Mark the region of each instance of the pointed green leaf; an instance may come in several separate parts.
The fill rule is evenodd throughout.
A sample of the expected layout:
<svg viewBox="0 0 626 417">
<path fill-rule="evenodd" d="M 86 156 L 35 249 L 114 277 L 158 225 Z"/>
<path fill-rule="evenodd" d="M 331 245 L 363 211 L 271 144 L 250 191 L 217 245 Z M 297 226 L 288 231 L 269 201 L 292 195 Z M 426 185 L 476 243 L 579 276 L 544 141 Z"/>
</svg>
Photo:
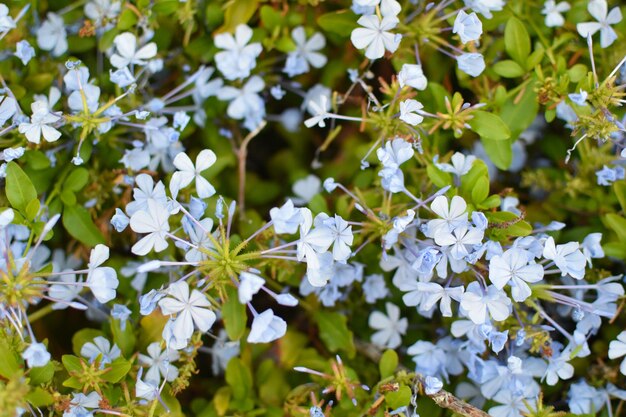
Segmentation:
<svg viewBox="0 0 626 417">
<path fill-rule="evenodd" d="M 17 163 L 12 161 L 7 164 L 6 171 L 6 195 L 13 208 L 23 212 L 25 212 L 27 206 L 32 200 L 37 198 L 37 193 L 35 188 L 30 179 L 20 167 Z"/>
</svg>

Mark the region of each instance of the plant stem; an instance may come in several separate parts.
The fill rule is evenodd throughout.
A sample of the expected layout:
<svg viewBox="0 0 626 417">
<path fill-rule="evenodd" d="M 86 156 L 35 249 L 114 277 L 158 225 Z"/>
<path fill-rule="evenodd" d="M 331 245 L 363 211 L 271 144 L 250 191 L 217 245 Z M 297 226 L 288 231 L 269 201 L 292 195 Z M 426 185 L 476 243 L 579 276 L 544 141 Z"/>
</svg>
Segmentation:
<svg viewBox="0 0 626 417">
<path fill-rule="evenodd" d="M 249 133 L 243 140 L 236 152 L 238 161 L 238 178 L 239 182 L 238 195 L 238 201 L 241 221 L 245 218 L 245 191 L 246 169 L 247 147 L 249 143 L 254 137 L 258 135 L 265 126 L 267 122 L 266 121 L 262 121 L 257 128 Z"/>
</svg>

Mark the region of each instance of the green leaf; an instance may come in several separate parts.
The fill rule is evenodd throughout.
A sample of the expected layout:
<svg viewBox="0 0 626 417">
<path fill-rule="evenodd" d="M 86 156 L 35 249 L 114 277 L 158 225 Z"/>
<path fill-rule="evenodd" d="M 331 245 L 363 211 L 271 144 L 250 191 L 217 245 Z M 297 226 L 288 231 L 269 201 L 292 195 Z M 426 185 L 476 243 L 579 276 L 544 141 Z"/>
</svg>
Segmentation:
<svg viewBox="0 0 626 417">
<path fill-rule="evenodd" d="M 41 367 L 34 367 L 30 369 L 29 373 L 30 385 L 37 385 L 44 384 L 50 381 L 54 375 L 54 369 L 55 371 L 54 363 L 50 360 L 47 364 Z"/>
<path fill-rule="evenodd" d="M 626 259 L 626 246 L 621 242 L 612 242 L 602 245 L 602 246 L 606 256 L 621 259 Z"/>
<path fill-rule="evenodd" d="M 622 210 L 626 212 L 626 181 L 618 181 L 613 184 L 613 188 L 622 209 Z"/>
<path fill-rule="evenodd" d="M 155 13 L 163 15 L 168 15 L 173 13 L 180 8 L 180 2 L 177 0 L 157 0 L 151 10 Z"/>
<path fill-rule="evenodd" d="M 131 362 L 121 357 L 118 357 L 109 364 L 105 365 L 109 370 L 102 375 L 102 379 L 112 383 L 116 383 L 122 380 L 131 369 Z"/>
<path fill-rule="evenodd" d="M 128 357 L 132 356 L 136 342 L 135 332 L 133 331 L 133 327 L 129 321 L 127 321 L 124 330 L 121 329 L 119 320 L 111 320 L 111 331 L 113 336 L 113 340 L 115 344 L 119 347 L 122 352 L 122 356 Z"/>
<path fill-rule="evenodd" d="M 40 207 L 40 203 L 38 199 L 32 199 L 26 206 L 25 210 L 25 214 L 27 219 L 32 222 L 35 218 L 39 212 Z"/>
<path fill-rule="evenodd" d="M 477 111 L 473 113 L 473 118 L 469 122 L 470 127 L 471 125 L 472 130 L 479 134 L 484 139 L 489 139 L 495 141 L 504 141 L 510 137 L 510 131 L 508 127 L 500 117 L 494 114 L 483 111 Z"/>
<path fill-rule="evenodd" d="M 569 76 L 571 82 L 576 83 L 577 83 L 582 80 L 587 76 L 588 71 L 587 67 L 583 64 L 576 64 L 566 71 Z"/>
<path fill-rule="evenodd" d="M 274 28 L 281 26 L 283 19 L 281 13 L 272 7 L 267 5 L 261 6 L 260 14 L 261 20 L 264 26 L 270 31 L 274 30 Z"/>
<path fill-rule="evenodd" d="M 537 94 L 532 86 L 535 80 L 533 79 L 526 88 L 521 97 L 515 97 L 508 100 L 504 103 L 500 111 L 500 116 L 503 121 L 511 131 L 511 139 L 515 139 L 534 122 L 539 110 L 539 105 L 537 99 Z"/>
<path fill-rule="evenodd" d="M 483 138 L 482 141 L 485 151 L 492 162 L 499 168 L 505 170 L 509 167 L 512 161 L 512 143 L 508 141 L 491 140 Z"/>
<path fill-rule="evenodd" d="M 353 357 L 355 351 L 355 347 L 353 341 L 353 334 L 349 329 L 347 325 L 347 319 L 345 315 L 335 312 L 319 310 L 313 315 L 319 327 L 320 337 L 331 352 L 336 352 L 340 350 L 346 351 L 349 357 Z"/>
<path fill-rule="evenodd" d="M 232 392 L 231 387 L 224 386 L 219 388 L 213 397 L 213 404 L 219 416 L 224 416 L 228 410 L 230 403 Z"/>
<path fill-rule="evenodd" d="M 409 405 L 412 394 L 411 390 L 407 385 L 402 385 L 397 391 L 393 391 L 385 393 L 385 399 L 388 407 L 395 410 L 396 409 Z"/>
<path fill-rule="evenodd" d="M 379 369 L 382 380 L 383 379 L 393 375 L 394 374 L 399 362 L 397 353 L 394 350 L 388 349 L 383 354 L 380 359 L 379 365 Z"/>
<path fill-rule="evenodd" d="M 498 207 L 501 205 L 501 201 L 500 197 L 496 194 L 490 196 L 480 204 L 479 203 L 478 208 L 483 209 L 489 209 Z"/>
<path fill-rule="evenodd" d="M 505 44 L 505 49 L 509 55 L 519 64 L 524 67 L 526 66 L 526 61 L 531 51 L 530 37 L 523 23 L 515 17 L 510 17 L 505 28 L 504 40 Z"/>
<path fill-rule="evenodd" d="M 25 212 L 27 206 L 32 200 L 37 198 L 37 193 L 35 188 L 30 179 L 20 167 L 17 163 L 12 161 L 7 164 L 6 171 L 6 195 L 13 208 L 23 212 Z"/>
<path fill-rule="evenodd" d="M 225 376 L 226 381 L 231 388 L 234 398 L 240 400 L 248 398 L 252 394 L 253 380 L 251 370 L 245 365 L 241 359 L 237 357 L 233 357 L 229 362 L 226 369 Z"/>
<path fill-rule="evenodd" d="M 343 37 L 349 37 L 353 29 L 357 27 L 356 20 L 357 22 L 357 16 L 352 11 L 346 10 L 340 10 L 342 11 L 327 13 L 318 17 L 317 22 L 320 27 L 326 31 L 336 34 Z"/>
<path fill-rule="evenodd" d="M 89 175 L 88 170 L 82 167 L 77 167 L 71 171 L 63 184 L 63 189 L 70 190 L 76 192 L 82 189 L 87 183 L 89 179 Z"/>
<path fill-rule="evenodd" d="M 118 19 L 117 28 L 122 31 L 128 30 L 136 24 L 138 20 L 137 16 L 130 8 L 126 8 L 120 14 Z"/>
<path fill-rule="evenodd" d="M 516 62 L 512 60 L 506 60 L 495 63 L 493 67 L 494 72 L 499 75 L 506 78 L 516 78 L 522 76 L 525 72 L 523 68 Z"/>
<path fill-rule="evenodd" d="M 83 388 L 83 384 L 81 382 L 77 377 L 73 376 L 63 381 L 63 386 L 75 389 L 81 389 Z"/>
<path fill-rule="evenodd" d="M 63 355 L 62 358 L 62 362 L 65 368 L 68 372 L 68 373 L 79 372 L 82 370 L 82 360 L 76 356 L 72 355 Z"/>
<path fill-rule="evenodd" d="M 626 218 L 614 213 L 610 213 L 604 216 L 604 220 L 608 227 L 614 231 L 617 235 L 620 241 L 626 242 Z"/>
<path fill-rule="evenodd" d="M 0 338 L 0 376 L 6 378 L 10 378 L 20 371 L 21 365 L 21 358 L 17 354 L 11 347 L 7 339 L 5 338 Z"/>
<path fill-rule="evenodd" d="M 224 15 L 224 24 L 218 29 L 217 33 L 226 32 L 233 32 L 238 25 L 247 23 L 257 10 L 259 2 L 258 0 L 231 0 L 226 3 Z"/>
<path fill-rule="evenodd" d="M 104 238 L 99 230 L 95 225 L 88 211 L 81 206 L 66 206 L 63 212 L 62 221 L 64 226 L 71 236 L 88 246 L 94 246 L 105 243 Z"/>
<path fill-rule="evenodd" d="M 491 236 L 497 239 L 503 238 L 525 236 L 529 235 L 532 231 L 532 226 L 527 222 L 520 219 L 516 214 L 509 212 L 504 211 L 500 212 L 486 212 L 485 214 L 489 222 L 489 232 Z"/>
<path fill-rule="evenodd" d="M 228 287 L 227 292 L 228 299 L 227 299 L 222 308 L 222 314 L 226 331 L 230 340 L 240 340 L 246 329 L 247 316 L 245 305 L 241 304 L 238 299 L 237 290 L 233 287 Z"/>
<path fill-rule="evenodd" d="M 473 162 L 471 169 L 461 178 L 461 185 L 460 190 L 463 196 L 466 196 L 468 200 L 471 198 L 471 194 L 477 183 L 480 178 L 486 178 L 488 179 L 489 175 L 487 166 L 482 160 L 478 159 Z"/>
<path fill-rule="evenodd" d="M 478 204 L 484 201 L 488 197 L 489 193 L 489 186 L 490 186 L 488 178 L 483 176 L 477 179 L 471 194 L 473 204 Z"/>
<path fill-rule="evenodd" d="M 437 187 L 442 188 L 446 186 L 451 185 L 452 181 L 451 175 L 439 169 L 433 164 L 429 164 L 427 167 L 427 174 L 429 178 Z"/>
<path fill-rule="evenodd" d="M 543 48 L 539 48 L 537 49 L 531 53 L 526 62 L 526 70 L 528 71 L 532 71 L 536 66 L 540 64 L 545 52 Z"/>
<path fill-rule="evenodd" d="M 38 387 L 28 393 L 25 398 L 32 406 L 37 407 L 44 407 L 50 405 L 54 402 L 54 397 L 50 393 L 43 389 Z"/>
</svg>

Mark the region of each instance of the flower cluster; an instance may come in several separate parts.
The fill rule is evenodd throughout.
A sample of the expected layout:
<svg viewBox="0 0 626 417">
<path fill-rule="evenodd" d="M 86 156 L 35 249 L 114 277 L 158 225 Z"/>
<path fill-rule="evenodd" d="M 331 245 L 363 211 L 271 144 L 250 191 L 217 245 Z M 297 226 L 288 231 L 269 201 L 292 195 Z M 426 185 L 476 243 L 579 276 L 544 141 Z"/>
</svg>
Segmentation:
<svg viewBox="0 0 626 417">
<path fill-rule="evenodd" d="M 59 2 L 0 2 L 0 416 L 44 415 L 68 417 L 185 415 L 412 416 L 439 414 L 435 406 L 465 417 L 618 414 L 626 397 L 626 350 L 624 274 L 626 255 L 626 64 L 624 7 L 614 0 L 492 0 L 288 2 L 169 0 L 70 0 Z"/>
</svg>

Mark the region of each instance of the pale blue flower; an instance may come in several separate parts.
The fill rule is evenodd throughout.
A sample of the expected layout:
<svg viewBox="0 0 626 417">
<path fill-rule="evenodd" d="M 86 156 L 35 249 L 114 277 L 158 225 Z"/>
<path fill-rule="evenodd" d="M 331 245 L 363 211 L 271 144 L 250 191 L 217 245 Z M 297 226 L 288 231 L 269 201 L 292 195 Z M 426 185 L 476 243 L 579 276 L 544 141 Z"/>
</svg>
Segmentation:
<svg viewBox="0 0 626 417">
<path fill-rule="evenodd" d="M 464 53 L 457 57 L 457 61 L 459 69 L 469 75 L 476 77 L 482 73 L 486 67 L 485 63 L 484 58 L 481 53 Z"/>
<path fill-rule="evenodd" d="M 35 49 L 31 46 L 29 42 L 25 40 L 20 40 L 16 45 L 16 49 L 15 56 L 19 58 L 22 61 L 23 65 L 27 65 L 30 60 L 35 56 Z"/>
<path fill-rule="evenodd" d="M 46 347 L 43 343 L 39 343 L 35 342 L 30 344 L 24 351 L 22 354 L 22 358 L 26 361 L 29 368 L 45 366 L 50 360 L 51 356 Z"/>
<path fill-rule="evenodd" d="M 120 209 L 116 208 L 115 214 L 112 217 L 110 222 L 117 232 L 123 232 L 128 225 L 130 220 L 128 216 Z"/>
<path fill-rule="evenodd" d="M 389 295 L 384 278 L 382 274 L 374 274 L 366 277 L 364 282 L 362 286 L 363 291 L 365 295 L 365 301 L 370 304 L 375 303 L 377 299 L 382 299 Z"/>
<path fill-rule="evenodd" d="M 120 320 L 120 327 L 123 332 L 126 327 L 126 323 L 131 314 L 131 310 L 124 305 L 118 304 L 114 304 L 111 312 L 111 316 L 116 319 Z"/>
</svg>

